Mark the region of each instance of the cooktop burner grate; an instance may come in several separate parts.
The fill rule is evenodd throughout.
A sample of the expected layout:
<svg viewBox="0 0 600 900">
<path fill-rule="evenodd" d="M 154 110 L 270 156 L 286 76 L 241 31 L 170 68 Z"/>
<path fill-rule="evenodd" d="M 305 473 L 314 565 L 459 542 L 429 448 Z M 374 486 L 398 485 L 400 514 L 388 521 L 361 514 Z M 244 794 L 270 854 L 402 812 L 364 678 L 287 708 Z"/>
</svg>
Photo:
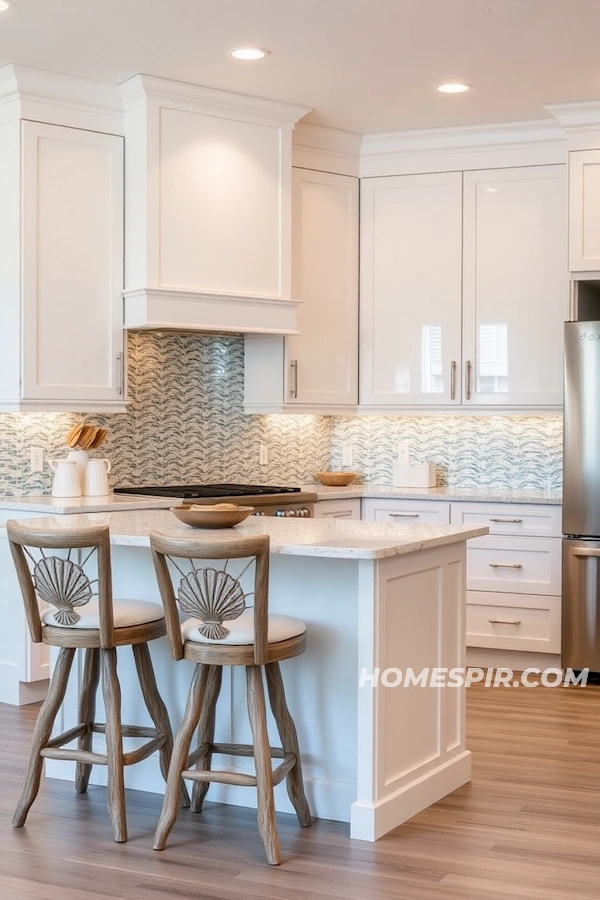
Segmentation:
<svg viewBox="0 0 600 900">
<path fill-rule="evenodd" d="M 115 493 L 188 499 L 195 498 L 208 498 L 240 496 L 254 496 L 298 493 L 301 489 L 297 487 L 290 487 L 262 485 L 228 484 L 150 486 L 115 488 Z"/>
</svg>

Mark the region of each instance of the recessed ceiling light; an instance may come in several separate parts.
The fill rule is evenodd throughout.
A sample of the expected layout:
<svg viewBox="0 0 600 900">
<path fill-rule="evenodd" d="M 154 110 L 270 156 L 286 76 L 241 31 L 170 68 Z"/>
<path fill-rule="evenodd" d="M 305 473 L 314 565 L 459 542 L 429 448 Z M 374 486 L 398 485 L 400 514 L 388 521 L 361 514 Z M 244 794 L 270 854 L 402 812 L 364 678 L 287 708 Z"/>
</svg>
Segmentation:
<svg viewBox="0 0 600 900">
<path fill-rule="evenodd" d="M 0 0 L 0 12 L 4 12 L 9 10 L 15 4 L 10 0 Z"/>
<path fill-rule="evenodd" d="M 456 93 L 462 93 L 467 91 L 471 89 L 471 85 L 464 83 L 444 83 L 436 86 L 436 91 L 443 93 L 447 93 L 451 94 Z"/>
<path fill-rule="evenodd" d="M 269 55 L 269 51 L 265 49 L 256 47 L 240 47 L 229 50 L 228 54 L 236 59 L 248 61 L 253 61 L 262 59 Z"/>
</svg>

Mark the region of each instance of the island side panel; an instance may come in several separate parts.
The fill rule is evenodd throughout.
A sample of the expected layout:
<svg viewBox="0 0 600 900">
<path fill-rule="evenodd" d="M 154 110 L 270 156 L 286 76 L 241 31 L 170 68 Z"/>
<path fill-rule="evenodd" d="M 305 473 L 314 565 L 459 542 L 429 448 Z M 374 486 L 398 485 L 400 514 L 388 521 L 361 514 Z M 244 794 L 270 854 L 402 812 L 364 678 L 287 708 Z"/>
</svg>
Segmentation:
<svg viewBox="0 0 600 900">
<path fill-rule="evenodd" d="M 371 842 L 470 780 L 470 755 L 465 746 L 465 687 L 386 686 L 384 682 L 405 681 L 409 667 L 417 676 L 424 668 L 463 668 L 465 656 L 465 542 L 457 543 L 370 563 L 362 562 L 359 603 L 359 664 L 370 674 L 379 669 L 379 681 L 366 680 L 359 690 L 359 746 L 358 797 L 352 808 L 351 836 Z"/>
</svg>

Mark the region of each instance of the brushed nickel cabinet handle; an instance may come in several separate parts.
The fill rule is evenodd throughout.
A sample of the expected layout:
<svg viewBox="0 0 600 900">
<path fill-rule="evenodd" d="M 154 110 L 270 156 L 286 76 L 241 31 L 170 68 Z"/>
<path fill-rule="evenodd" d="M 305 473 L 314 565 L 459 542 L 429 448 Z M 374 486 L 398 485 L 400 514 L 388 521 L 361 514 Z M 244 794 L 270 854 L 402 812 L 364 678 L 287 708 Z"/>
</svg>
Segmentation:
<svg viewBox="0 0 600 900">
<path fill-rule="evenodd" d="M 451 360 L 451 368 L 450 391 L 450 399 L 453 400 L 456 398 L 456 369 L 457 365 L 455 360 Z"/>
<path fill-rule="evenodd" d="M 117 392 L 120 397 L 124 394 L 124 353 L 120 351 L 117 355 L 118 369 L 118 377 Z"/>
<path fill-rule="evenodd" d="M 417 518 L 421 515 L 417 513 L 394 513 L 390 512 L 388 515 L 392 518 Z"/>
<path fill-rule="evenodd" d="M 512 625 L 517 626 L 521 624 L 521 620 L 510 620 L 488 619 L 489 623 L 495 625 L 495 624 Z"/>
<path fill-rule="evenodd" d="M 571 555 L 577 557 L 600 557 L 600 549 L 588 548 L 579 548 L 581 549 L 571 548 Z"/>
<path fill-rule="evenodd" d="M 489 521 L 495 523 L 521 523 L 524 521 L 520 518 L 489 518 Z"/>
<path fill-rule="evenodd" d="M 467 400 L 471 400 L 471 377 L 472 365 L 471 361 L 466 361 L 466 386 L 465 395 Z"/>
<path fill-rule="evenodd" d="M 290 393 L 292 398 L 297 399 L 298 395 L 298 359 L 290 360 L 290 368 L 293 374 L 293 380 L 292 385 L 293 385 L 290 389 Z"/>
<path fill-rule="evenodd" d="M 516 563 L 509 564 L 507 563 L 504 564 L 500 563 L 489 563 L 488 565 L 493 568 L 501 568 L 520 569 L 523 567 L 522 564 Z"/>
</svg>

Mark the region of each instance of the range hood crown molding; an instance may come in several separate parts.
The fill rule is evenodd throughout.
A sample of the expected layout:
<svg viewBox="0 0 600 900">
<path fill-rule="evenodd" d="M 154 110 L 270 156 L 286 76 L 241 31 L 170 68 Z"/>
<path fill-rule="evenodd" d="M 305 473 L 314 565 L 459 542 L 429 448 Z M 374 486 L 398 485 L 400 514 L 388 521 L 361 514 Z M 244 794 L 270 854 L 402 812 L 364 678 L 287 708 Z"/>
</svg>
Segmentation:
<svg viewBox="0 0 600 900">
<path fill-rule="evenodd" d="M 175 288 L 152 287 L 124 291 L 124 328 L 131 330 L 284 335 L 297 334 L 296 323 L 296 311 L 301 301 L 266 296 L 216 293 L 203 293 Z"/>
</svg>

